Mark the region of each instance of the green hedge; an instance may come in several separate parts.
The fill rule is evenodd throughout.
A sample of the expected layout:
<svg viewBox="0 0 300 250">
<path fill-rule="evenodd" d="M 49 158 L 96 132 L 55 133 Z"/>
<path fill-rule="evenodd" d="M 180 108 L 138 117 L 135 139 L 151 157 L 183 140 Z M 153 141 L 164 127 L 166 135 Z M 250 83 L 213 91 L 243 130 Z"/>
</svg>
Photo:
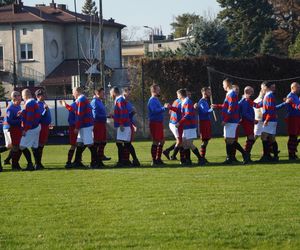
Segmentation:
<svg viewBox="0 0 300 250">
<path fill-rule="evenodd" d="M 132 79 L 133 85 L 141 90 L 142 75 L 141 66 L 143 64 L 144 79 L 146 98 L 149 96 L 149 86 L 154 82 L 160 84 L 162 91 L 162 97 L 164 101 L 170 101 L 174 99 L 176 90 L 180 88 L 188 88 L 192 91 L 194 101 L 200 97 L 200 89 L 204 86 L 208 86 L 208 75 L 207 66 L 211 67 L 218 71 L 225 72 L 228 74 L 243 78 L 258 79 L 258 81 L 242 80 L 237 78 L 231 77 L 236 84 L 240 85 L 241 91 L 247 85 L 253 86 L 258 94 L 260 86 L 261 80 L 274 80 L 298 77 L 298 79 L 288 80 L 282 81 L 277 83 L 277 95 L 278 99 L 282 99 L 290 91 L 290 83 L 294 81 L 300 81 L 300 60 L 296 60 L 284 58 L 280 58 L 269 56 L 259 56 L 254 58 L 244 59 L 228 59 L 212 57 L 189 58 L 177 59 L 161 59 L 153 60 L 147 59 L 137 60 L 132 62 L 139 70 L 134 72 L 138 72 Z M 210 74 L 214 99 L 214 102 L 222 102 L 224 96 L 224 92 L 222 88 L 222 80 L 229 76 L 213 72 Z M 138 98 L 141 98 L 140 91 L 136 91 Z"/>
</svg>

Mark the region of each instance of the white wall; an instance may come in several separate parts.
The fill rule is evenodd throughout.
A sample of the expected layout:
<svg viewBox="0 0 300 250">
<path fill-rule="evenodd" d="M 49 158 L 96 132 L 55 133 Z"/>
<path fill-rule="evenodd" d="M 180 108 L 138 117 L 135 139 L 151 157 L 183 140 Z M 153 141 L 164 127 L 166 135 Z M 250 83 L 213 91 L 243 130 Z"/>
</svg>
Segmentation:
<svg viewBox="0 0 300 250">
<path fill-rule="evenodd" d="M 119 68 L 121 64 L 120 49 L 120 33 L 118 28 L 104 27 L 104 39 L 105 61 L 106 65 L 112 68 Z M 68 25 L 65 29 L 65 37 L 66 59 L 73 59 L 77 58 L 77 50 L 76 25 Z M 79 35 L 79 46 L 80 58 L 85 58 L 85 57 L 89 58 L 90 40 L 90 29 L 89 25 L 79 25 L 78 29 Z M 99 31 L 97 26 L 92 27 L 92 35 L 94 38 L 95 52 L 96 58 L 100 59 L 99 58 L 99 43 L 100 45 L 99 36 Z"/>
<path fill-rule="evenodd" d="M 72 24 L 63 26 L 58 24 L 41 24 L 18 24 L 14 25 L 15 31 L 14 30 L 17 73 L 21 76 L 22 68 L 26 66 L 46 76 L 50 74 L 64 59 L 77 59 L 77 53 L 76 25 Z M 121 66 L 120 43 L 120 32 L 118 28 L 110 27 L 104 27 L 104 38 L 105 64 L 112 68 L 118 68 Z M 4 48 L 4 59 L 13 61 L 12 31 L 10 25 L 0 25 L 0 43 Z M 80 58 L 83 59 L 89 55 L 89 43 L 90 37 L 88 29 L 89 29 L 89 25 L 79 25 Z M 22 43 L 29 43 L 33 45 L 33 60 L 29 61 L 22 61 L 20 45 Z M 98 26 L 93 26 L 92 31 L 95 41 L 95 55 L 99 60 L 99 37 Z M 53 49 L 51 43 L 54 39 L 57 43 L 58 47 L 58 52 L 57 56 L 53 56 Z M 23 28 L 27 29 L 27 34 L 23 36 Z"/>
<path fill-rule="evenodd" d="M 105 60 L 105 64 L 112 68 L 117 68 L 121 67 L 121 52 L 120 43 L 121 35 L 119 31 L 119 29 L 113 28 L 104 28 L 104 40 Z"/>
<path fill-rule="evenodd" d="M 33 69 L 37 72 L 44 74 L 45 72 L 44 47 L 43 28 L 42 24 L 15 24 L 12 32 L 11 25 L 0 25 L 0 43 L 4 48 L 4 60 L 9 60 L 12 62 L 14 61 L 13 54 L 13 40 L 15 44 L 15 55 L 17 74 L 21 76 L 23 71 L 26 66 Z M 33 60 L 27 61 L 21 61 L 21 43 L 27 43 L 32 44 L 33 52 Z M 27 29 L 27 34 L 23 34 L 23 29 Z M 27 73 L 32 73 L 32 71 L 30 72 L 27 69 Z"/>
<path fill-rule="evenodd" d="M 57 66 L 63 62 L 65 55 L 64 30 L 63 26 L 54 24 L 46 24 L 42 27 L 44 27 L 44 38 L 45 60 L 45 74 L 46 76 L 50 74 Z"/>
<path fill-rule="evenodd" d="M 20 72 L 22 69 L 22 67 L 26 66 L 33 69 L 38 72 L 45 74 L 44 44 L 43 25 L 41 24 L 23 24 L 25 25 L 19 24 L 21 25 L 16 25 L 16 41 L 17 59 L 18 57 L 17 64 L 17 72 Z M 22 44 L 23 43 L 27 43 L 32 44 L 33 52 L 33 61 L 22 61 L 21 58 L 21 51 L 20 44 Z M 27 34 L 23 36 L 23 28 L 27 29 Z"/>
<path fill-rule="evenodd" d="M 4 55 L 4 59 L 13 61 L 13 55 L 12 50 L 13 52 L 12 39 L 12 34 L 11 27 L 8 25 L 0 25 L 0 45 L 3 46 L 4 52 L 3 50 Z"/>
</svg>

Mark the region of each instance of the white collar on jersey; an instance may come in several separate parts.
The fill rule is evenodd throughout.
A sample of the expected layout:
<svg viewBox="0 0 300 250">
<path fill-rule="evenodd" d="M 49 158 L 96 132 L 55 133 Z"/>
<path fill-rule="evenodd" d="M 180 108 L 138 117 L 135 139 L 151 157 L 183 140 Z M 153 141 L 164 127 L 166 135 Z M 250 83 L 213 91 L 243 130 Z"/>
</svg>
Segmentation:
<svg viewBox="0 0 300 250">
<path fill-rule="evenodd" d="M 117 96 L 115 99 L 115 104 L 119 98 L 124 97 L 121 95 Z"/>
<path fill-rule="evenodd" d="M 31 98 L 29 99 L 25 102 L 25 105 L 30 101 L 35 99 Z"/>
<path fill-rule="evenodd" d="M 182 102 L 182 104 L 185 104 L 189 99 L 187 96 Z"/>
<path fill-rule="evenodd" d="M 233 92 L 235 91 L 232 89 L 228 91 L 227 94 L 228 95 L 232 93 Z"/>
<path fill-rule="evenodd" d="M 84 96 L 82 93 L 81 95 L 79 95 L 77 99 L 76 100 L 76 101 L 80 98 Z"/>
</svg>

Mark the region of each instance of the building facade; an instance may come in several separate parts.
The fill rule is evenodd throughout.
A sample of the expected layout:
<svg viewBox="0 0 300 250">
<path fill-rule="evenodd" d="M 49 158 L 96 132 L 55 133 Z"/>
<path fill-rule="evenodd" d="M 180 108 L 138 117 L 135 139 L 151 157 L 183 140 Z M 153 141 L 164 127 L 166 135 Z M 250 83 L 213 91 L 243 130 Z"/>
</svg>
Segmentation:
<svg viewBox="0 0 300 250">
<path fill-rule="evenodd" d="M 153 53 L 156 54 L 163 52 L 168 50 L 175 51 L 180 48 L 181 48 L 182 44 L 186 43 L 189 39 L 194 39 L 191 37 L 185 37 L 174 39 L 161 39 L 155 39 L 155 36 L 154 38 L 153 45 L 151 41 L 152 39 L 151 35 L 149 41 L 123 41 L 122 46 L 122 55 L 123 67 L 128 67 L 129 63 L 130 65 L 130 60 L 145 57 L 148 53 L 148 55 Z"/>
<path fill-rule="evenodd" d="M 50 96 L 62 96 L 70 93 L 73 76 L 79 75 L 81 84 L 85 84 L 92 79 L 96 81 L 99 77 L 100 40 L 99 23 L 98 17 L 80 14 L 69 11 L 65 4 L 57 4 L 53 2 L 48 6 L 41 4 L 34 7 L 26 6 L 20 1 L 19 3 L 6 6 L 0 8 L 0 81 L 4 83 L 6 88 L 21 87 L 37 87 L 42 86 L 46 88 Z M 121 31 L 125 26 L 114 21 L 113 19 L 103 21 L 103 43 L 105 63 L 105 69 L 109 70 L 110 75 L 114 73 L 114 69 L 122 68 L 121 43 Z"/>
</svg>

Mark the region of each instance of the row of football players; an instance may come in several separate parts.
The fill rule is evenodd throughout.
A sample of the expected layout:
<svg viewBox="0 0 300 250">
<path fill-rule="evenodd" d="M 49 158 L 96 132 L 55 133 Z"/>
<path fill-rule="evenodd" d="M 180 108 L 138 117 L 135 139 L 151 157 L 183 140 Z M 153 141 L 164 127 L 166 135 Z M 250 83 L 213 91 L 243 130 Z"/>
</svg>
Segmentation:
<svg viewBox="0 0 300 250">
<path fill-rule="evenodd" d="M 117 129 L 117 143 L 119 159 L 118 166 L 140 166 L 135 150 L 131 142 L 136 128 L 133 121 L 133 117 L 135 112 L 130 102 L 124 99 L 129 97 L 131 89 L 127 88 L 121 93 L 118 88 L 113 88 L 110 92 L 112 97 L 115 101 L 114 113 L 107 115 L 103 100 L 105 95 L 103 88 L 96 90 L 91 103 L 83 93 L 82 88 L 76 88 L 72 90 L 75 101 L 69 106 L 64 100 L 60 101 L 69 111 L 68 119 L 69 125 L 69 139 L 71 147 L 68 152 L 66 168 L 80 168 L 85 167 L 82 161 L 82 155 L 85 149 L 89 148 L 91 155 L 91 162 L 90 167 L 96 169 L 104 166 L 103 161 L 111 159 L 104 155 L 104 150 L 107 140 L 107 135 L 106 128 L 107 118 L 112 118 Z M 49 130 L 51 127 L 51 113 L 49 108 L 45 101 L 46 93 L 42 90 L 38 90 L 35 94 L 36 100 L 33 98 L 29 89 L 22 90 L 22 95 L 16 91 L 11 92 L 11 101 L 8 105 L 4 121 L 3 128 L 6 145 L 0 148 L 0 153 L 10 150 L 8 157 L 4 161 L 5 165 L 11 162 L 12 170 L 17 171 L 22 169 L 19 164 L 19 159 L 23 153 L 27 161 L 27 166 L 24 170 L 29 171 L 45 169 L 42 163 L 43 148 L 48 139 Z M 33 164 L 30 149 L 31 147 L 34 158 L 34 164 Z M 23 110 L 21 107 L 22 98 L 25 104 Z M 129 161 L 129 155 L 133 156 L 133 162 Z M 75 161 L 71 161 L 75 153 Z M 0 171 L 2 171 L 2 166 L 0 166 Z"/>
<path fill-rule="evenodd" d="M 230 79 L 223 80 L 223 87 L 226 92 L 226 96 L 223 104 L 209 104 L 212 90 L 208 87 L 202 88 L 202 98 L 194 105 L 191 99 L 189 91 L 182 89 L 177 91 L 177 98 L 170 107 L 170 104 L 161 105 L 158 99 L 160 93 L 160 89 L 158 85 L 152 85 L 151 90 L 152 96 L 149 101 L 148 106 L 150 125 L 150 130 L 152 135 L 153 141 L 151 152 L 154 165 L 159 164 L 163 164 L 161 157 L 162 153 L 169 159 L 176 159 L 176 155 L 180 152 L 180 160 L 183 165 L 192 165 L 190 154 L 191 150 L 198 159 L 198 164 L 203 165 L 208 162 L 206 158 L 206 150 L 208 143 L 212 136 L 211 115 L 214 109 L 221 109 L 227 157 L 224 164 L 232 164 L 236 162 L 236 150 L 240 151 L 243 157 L 244 164 L 251 162 L 251 151 L 257 137 L 261 136 L 263 147 L 263 154 L 259 162 L 270 162 L 279 160 L 278 153 L 278 145 L 275 139 L 278 118 L 277 115 L 277 110 L 285 107 L 287 112 L 286 119 L 289 137 L 288 144 L 289 160 L 297 160 L 296 156 L 297 146 L 299 142 L 297 138 L 300 132 L 300 102 L 298 96 L 300 92 L 300 85 L 295 82 L 291 84 L 291 91 L 283 103 L 276 105 L 275 98 L 276 85 L 271 82 L 262 82 L 259 96 L 253 102 L 254 89 L 250 86 L 246 86 L 242 99 L 238 101 L 239 87 L 233 84 Z M 163 114 L 166 109 L 170 109 L 170 118 L 169 127 L 177 141 L 170 147 L 163 151 L 162 150 L 164 142 L 163 125 Z M 244 148 L 238 142 L 239 127 L 242 127 L 247 138 Z M 193 143 L 193 140 L 197 138 L 197 127 L 202 141 L 200 152 Z M 171 156 L 170 151 L 174 151 Z"/>
<path fill-rule="evenodd" d="M 193 104 L 188 90 L 184 89 L 177 90 L 177 98 L 172 105 L 168 104 L 162 106 L 159 100 L 160 92 L 160 86 L 155 84 L 151 86 L 151 96 L 148 103 L 149 127 L 153 142 L 151 149 L 152 165 L 163 165 L 161 158 L 162 152 L 169 159 L 170 151 L 174 150 L 171 158 L 175 159 L 179 151 L 181 164 L 191 165 L 191 151 L 197 156 L 199 165 L 204 165 L 207 161 L 205 157 L 208 142 L 211 138 L 211 112 L 215 109 L 222 109 L 222 122 L 226 146 L 227 158 L 225 163 L 230 164 L 236 161 L 235 154 L 237 149 L 241 152 L 245 163 L 251 162 L 251 150 L 257 136 L 261 135 L 264 151 L 261 161 L 278 161 L 278 146 L 275 139 L 277 123 L 276 110 L 287 105 L 287 118 L 289 139 L 288 146 L 290 160 L 296 158 L 299 130 L 300 105 L 298 96 L 300 88 L 299 83 L 292 83 L 291 92 L 284 103 L 276 106 L 274 94 L 275 90 L 275 84 L 268 82 L 261 84 L 261 93 L 256 100 L 252 102 L 253 88 L 249 86 L 244 89 L 244 97 L 238 102 L 238 87 L 227 78 L 223 83 L 224 89 L 227 93 L 224 103 L 219 105 L 213 104 L 209 106 L 209 99 L 212 91 L 208 88 L 202 88 L 202 98 L 197 104 Z M 95 96 L 90 103 L 81 88 L 74 88 L 73 93 L 75 100 L 70 106 L 64 101 L 60 101 L 69 111 L 69 132 L 71 148 L 68 153 L 66 168 L 83 167 L 82 160 L 82 154 L 87 146 L 91 152 L 91 168 L 100 168 L 104 166 L 103 161 L 109 159 L 103 154 L 106 143 L 106 126 L 107 118 L 113 118 L 117 134 L 116 143 L 118 151 L 118 161 L 117 166 L 139 166 L 140 164 L 132 144 L 133 135 L 136 130 L 134 119 L 135 111 L 129 100 L 131 90 L 127 87 L 122 93 L 115 87 L 109 92 L 114 100 L 114 113 L 107 115 L 104 104 L 104 89 L 95 90 Z M 39 90 L 35 93 L 37 101 L 32 98 L 30 91 L 27 89 L 22 91 L 22 97 L 15 90 L 12 94 L 12 100 L 8 107 L 4 123 L 4 133 L 7 146 L 0 148 L 1 153 L 11 148 L 9 158 L 4 161 L 6 162 L 12 159 L 12 169 L 20 171 L 19 158 L 23 152 L 28 164 L 25 170 L 44 169 L 41 162 L 44 145 L 47 141 L 51 118 L 50 110 L 45 102 L 45 94 L 43 90 Z M 163 151 L 164 140 L 163 125 L 164 114 L 166 110 L 170 110 L 170 128 L 176 139 L 176 144 Z M 243 128 L 247 138 L 246 144 L 244 148 L 238 143 L 238 129 L 239 125 Z M 197 138 L 197 132 L 198 124 L 202 142 L 200 153 L 192 141 Z M 29 148 L 32 148 L 35 161 L 35 165 L 33 165 Z M 21 110 L 21 98 L 25 101 L 25 108 Z M 75 162 L 71 162 L 75 152 Z M 131 154 L 133 161 L 128 160 Z"/>
<path fill-rule="evenodd" d="M 45 92 L 41 89 L 36 91 L 36 101 L 33 97 L 29 89 L 22 90 L 22 95 L 16 91 L 11 92 L 11 100 L 8 104 L 3 124 L 3 132 L 5 139 L 5 146 L 0 147 L 0 152 L 4 152 L 10 150 L 8 157 L 4 161 L 5 164 L 10 164 L 11 160 L 12 170 L 22 170 L 19 164 L 19 160 L 22 154 L 22 152 L 28 162 L 26 170 L 40 170 L 44 168 L 41 162 L 42 160 L 43 150 L 48 138 L 49 130 L 51 122 L 51 115 L 49 107 L 45 102 Z M 26 105 L 22 111 L 21 107 L 22 98 Z M 35 160 L 35 166 L 33 163 L 31 153 L 29 149 L 31 149 Z M 2 171 L 1 159 L 0 161 L 0 171 Z"/>
</svg>

